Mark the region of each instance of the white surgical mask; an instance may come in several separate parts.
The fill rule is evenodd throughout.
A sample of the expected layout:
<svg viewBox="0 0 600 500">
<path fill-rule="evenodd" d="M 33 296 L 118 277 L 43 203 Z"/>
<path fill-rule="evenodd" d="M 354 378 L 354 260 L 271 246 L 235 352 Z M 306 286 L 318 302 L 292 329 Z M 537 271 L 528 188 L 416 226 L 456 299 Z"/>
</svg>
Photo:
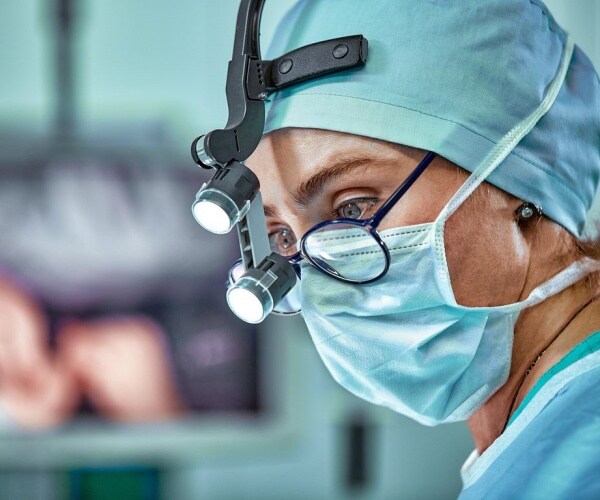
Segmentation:
<svg viewBox="0 0 600 500">
<path fill-rule="evenodd" d="M 336 381 L 356 395 L 373 403 L 385 406 L 427 425 L 467 419 L 506 381 L 509 373 L 515 322 L 520 311 L 538 303 L 568 287 L 596 268 L 598 264 L 587 259 L 575 263 L 536 289 L 523 301 L 498 307 L 467 307 L 457 304 L 453 292 L 445 253 L 444 238 L 445 223 L 464 201 L 504 159 L 550 108 L 563 82 L 574 45 L 569 38 L 561 68 L 539 108 L 503 138 L 447 204 L 435 222 L 387 230 L 380 233 L 391 253 L 390 269 L 384 277 L 369 284 L 357 285 L 340 282 L 303 263 L 300 293 L 302 313 L 319 354 Z M 348 229 L 327 233 L 328 252 L 343 255 L 355 266 L 380 265 L 364 246 L 364 241 L 348 237 Z"/>
</svg>

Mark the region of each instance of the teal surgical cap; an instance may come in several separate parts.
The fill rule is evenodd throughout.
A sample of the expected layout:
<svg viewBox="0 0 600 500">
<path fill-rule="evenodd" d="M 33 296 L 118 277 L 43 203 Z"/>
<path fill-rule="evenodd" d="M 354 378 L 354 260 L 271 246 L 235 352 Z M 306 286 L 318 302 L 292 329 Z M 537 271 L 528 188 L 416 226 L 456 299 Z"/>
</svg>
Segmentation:
<svg viewBox="0 0 600 500">
<path fill-rule="evenodd" d="M 267 57 L 273 58 L 299 47 L 326 39 L 361 33 L 369 40 L 369 57 L 365 67 L 323 78 L 275 93 L 269 106 L 265 133 L 285 127 L 315 128 L 350 133 L 433 151 L 471 172 L 505 134 L 539 106 L 547 88 L 557 73 L 565 46 L 566 35 L 541 1 L 531 0 L 300 0 L 284 17 L 276 31 Z M 576 236 L 580 236 L 599 183 L 600 169 L 600 83 L 592 64 L 583 52 L 576 46 L 565 82 L 553 107 L 487 180 L 515 197 L 541 205 L 545 214 Z"/>
</svg>

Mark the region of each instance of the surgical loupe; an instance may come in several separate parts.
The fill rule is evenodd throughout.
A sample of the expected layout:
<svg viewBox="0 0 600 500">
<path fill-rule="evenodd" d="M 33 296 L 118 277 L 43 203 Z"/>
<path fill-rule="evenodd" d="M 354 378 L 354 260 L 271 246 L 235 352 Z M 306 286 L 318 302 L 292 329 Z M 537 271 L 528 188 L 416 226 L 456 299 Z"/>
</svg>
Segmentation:
<svg viewBox="0 0 600 500">
<path fill-rule="evenodd" d="M 295 286 L 283 297 L 279 303 L 275 304 L 272 311 L 274 314 L 286 316 L 291 315 L 295 315 L 299 313 L 301 309 L 298 281 Z M 228 277 L 226 285 L 228 290 L 233 289 L 245 273 L 246 271 L 245 267 L 241 259 L 234 263 L 228 274 Z"/>
<path fill-rule="evenodd" d="M 235 279 L 230 275 L 227 296 L 228 305 L 236 315 L 246 322 L 259 323 L 274 310 L 290 310 L 296 308 L 297 299 L 289 294 L 298 280 L 293 267 L 284 257 L 271 251 L 258 178 L 243 163 L 255 150 L 261 139 L 265 122 L 265 101 L 273 92 L 326 75 L 363 66 L 367 59 L 368 41 L 361 35 L 348 36 L 316 43 L 294 50 L 274 60 L 262 60 L 260 53 L 260 20 L 265 0 L 242 0 L 239 7 L 233 53 L 228 69 L 226 87 L 229 116 L 225 129 L 218 129 L 195 139 L 192 144 L 192 155 L 196 163 L 204 168 L 215 169 L 216 173 L 197 193 L 192 212 L 197 222 L 206 229 L 217 234 L 226 234 L 236 226 L 240 245 L 242 272 L 237 269 Z M 283 299 L 288 295 L 289 306 Z"/>
</svg>

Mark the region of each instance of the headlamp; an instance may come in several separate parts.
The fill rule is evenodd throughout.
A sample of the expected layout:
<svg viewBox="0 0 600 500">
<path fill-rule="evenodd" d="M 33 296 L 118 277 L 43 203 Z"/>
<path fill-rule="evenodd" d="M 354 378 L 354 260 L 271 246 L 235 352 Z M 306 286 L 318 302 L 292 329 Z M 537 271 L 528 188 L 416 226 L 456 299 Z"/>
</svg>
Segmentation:
<svg viewBox="0 0 600 500">
<path fill-rule="evenodd" d="M 197 222 L 206 229 L 217 234 L 226 234 L 239 222 L 245 217 L 259 188 L 259 181 L 255 174 L 243 164 L 237 162 L 233 162 L 226 167 L 219 169 L 210 181 L 202 186 L 192 207 L 193 214 Z"/>
<path fill-rule="evenodd" d="M 315 78 L 365 65 L 369 42 L 360 34 L 316 43 L 297 49 L 271 61 L 262 60 L 260 54 L 260 21 L 264 0 L 242 0 L 239 7 L 232 59 L 229 63 L 226 88 L 229 116 L 226 126 L 199 137 L 193 141 L 191 151 L 195 162 L 203 168 L 212 168 L 217 170 L 212 179 L 200 188 L 192 207 L 193 215 L 199 224 L 213 233 L 224 234 L 237 227 L 244 272 L 235 282 L 231 282 L 227 294 L 227 301 L 233 312 L 243 320 L 252 323 L 259 323 L 278 305 L 293 288 L 297 279 L 292 265 L 284 258 L 270 250 L 258 178 L 242 163 L 254 152 L 260 141 L 265 123 L 265 101 L 271 93 Z"/>
<path fill-rule="evenodd" d="M 257 266 L 246 271 L 227 291 L 227 301 L 230 308 L 238 317 L 249 323 L 260 323 L 290 291 L 296 282 L 295 271 L 285 258 L 273 252 Z"/>
<path fill-rule="evenodd" d="M 299 292 L 300 283 L 298 280 L 292 289 L 283 296 L 279 303 L 274 302 L 272 313 L 284 316 L 296 315 L 300 313 L 301 308 Z M 228 274 L 228 278 L 226 283 L 227 289 L 237 288 L 239 280 L 245 275 L 246 270 L 241 259 L 234 263 Z M 295 268 L 296 274 L 299 277 L 299 269 Z M 246 285 L 239 284 L 240 288 L 246 288 Z"/>
</svg>

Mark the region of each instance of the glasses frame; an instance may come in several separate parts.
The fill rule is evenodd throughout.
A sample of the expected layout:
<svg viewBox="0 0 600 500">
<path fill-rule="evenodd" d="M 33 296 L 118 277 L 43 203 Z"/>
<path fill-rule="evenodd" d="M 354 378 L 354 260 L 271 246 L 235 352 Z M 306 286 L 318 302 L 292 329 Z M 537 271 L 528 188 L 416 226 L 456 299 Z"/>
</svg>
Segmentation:
<svg viewBox="0 0 600 500">
<path fill-rule="evenodd" d="M 415 168 L 409 175 L 375 213 L 372 217 L 365 219 L 340 218 L 324 221 L 314 226 L 303 235 L 300 241 L 300 251 L 289 257 L 288 261 L 292 264 L 300 279 L 300 262 L 304 259 L 317 269 L 325 274 L 345 283 L 358 284 L 367 284 L 382 278 L 389 270 L 391 258 L 389 249 L 378 233 L 377 228 L 383 219 L 423 173 L 436 157 L 436 153 L 428 152 Z M 355 280 L 347 278 L 319 264 L 306 250 L 307 238 L 312 234 L 328 226 L 342 225 L 352 225 L 369 232 L 382 250 L 386 260 L 384 268 L 380 274 L 367 280 Z"/>
</svg>

